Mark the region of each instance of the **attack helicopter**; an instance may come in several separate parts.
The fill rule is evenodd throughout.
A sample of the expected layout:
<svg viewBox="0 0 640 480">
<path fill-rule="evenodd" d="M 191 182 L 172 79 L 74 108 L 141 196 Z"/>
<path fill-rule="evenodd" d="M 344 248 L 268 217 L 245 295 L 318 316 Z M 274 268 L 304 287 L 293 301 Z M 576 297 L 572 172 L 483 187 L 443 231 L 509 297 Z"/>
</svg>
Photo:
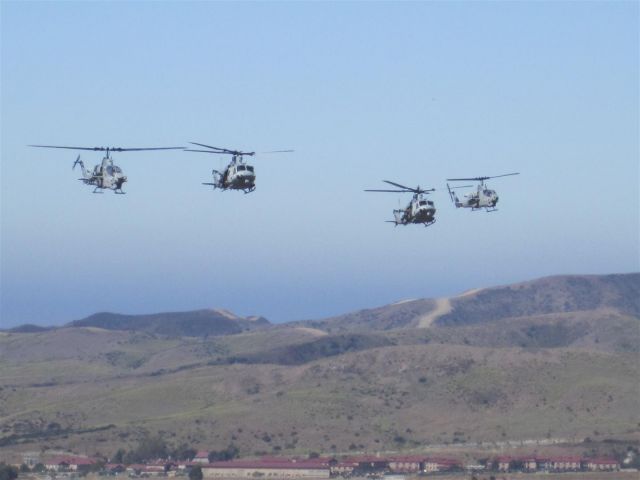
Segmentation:
<svg viewBox="0 0 640 480">
<path fill-rule="evenodd" d="M 232 160 L 222 172 L 216 170 L 212 170 L 213 182 L 204 182 L 201 184 L 213 186 L 214 189 L 229 190 L 242 190 L 246 194 L 254 191 L 256 187 L 255 182 L 256 177 L 254 167 L 246 163 L 244 159 L 245 156 L 254 156 L 256 152 L 246 152 L 211 146 L 193 142 L 188 142 L 194 145 L 206 148 L 209 150 L 189 149 L 185 149 L 186 151 L 226 155 L 232 155 Z M 288 153 L 295 150 L 275 150 L 277 151 L 261 152 L 266 154 L 277 153 Z"/>
<path fill-rule="evenodd" d="M 28 145 L 31 147 L 97 151 L 102 151 L 106 152 L 100 164 L 95 165 L 91 172 L 86 168 L 79 154 L 72 167 L 72 171 L 79 164 L 83 175 L 79 180 L 88 185 L 94 185 L 93 193 L 104 193 L 100 190 L 112 189 L 116 194 L 126 194 L 122 189 L 123 184 L 127 181 L 127 177 L 119 166 L 115 165 L 110 154 L 112 152 L 159 150 L 182 149 L 185 147 L 170 147 L 136 148 L 104 147 L 77 147 L 61 146 L 39 145 Z"/>
<path fill-rule="evenodd" d="M 519 175 L 520 172 L 512 173 L 494 176 L 488 176 L 468 178 L 450 178 L 446 181 L 476 181 L 480 182 L 477 186 L 477 191 L 465 194 L 462 201 L 461 201 L 453 190 L 457 188 L 465 188 L 473 185 L 468 185 L 457 187 L 451 187 L 447 182 L 447 188 L 452 201 L 457 208 L 471 208 L 473 212 L 484 208 L 487 212 L 497 211 L 495 207 L 499 199 L 497 193 L 486 186 L 484 182 L 489 179 L 515 175 Z"/>
<path fill-rule="evenodd" d="M 403 209 L 395 209 L 393 212 L 395 219 L 387 221 L 396 225 L 422 224 L 426 227 L 435 223 L 435 214 L 436 210 L 433 201 L 428 200 L 423 196 L 436 190 L 434 189 L 421 189 L 419 185 L 415 188 L 408 187 L 394 182 L 386 180 L 382 181 L 398 188 L 398 190 L 367 189 L 366 192 L 412 193 L 413 197 L 409 204 Z"/>
</svg>

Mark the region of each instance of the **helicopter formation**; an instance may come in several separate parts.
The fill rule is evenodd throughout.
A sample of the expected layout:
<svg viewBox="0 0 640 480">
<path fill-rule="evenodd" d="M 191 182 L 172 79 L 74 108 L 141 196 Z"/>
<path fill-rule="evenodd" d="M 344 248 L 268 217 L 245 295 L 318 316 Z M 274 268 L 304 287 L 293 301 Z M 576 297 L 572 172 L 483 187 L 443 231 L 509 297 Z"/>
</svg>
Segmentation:
<svg viewBox="0 0 640 480">
<path fill-rule="evenodd" d="M 72 171 L 79 164 L 83 175 L 79 180 L 85 184 L 94 186 L 93 193 L 104 193 L 100 190 L 111 189 L 117 194 L 124 194 L 122 187 L 128 179 L 121 168 L 114 164 L 110 152 L 161 150 L 181 150 L 195 152 L 232 155 L 232 160 L 222 172 L 213 169 L 213 183 L 203 181 L 203 185 L 209 185 L 222 190 L 242 190 L 246 194 L 255 190 L 255 168 L 244 161 L 243 156 L 254 156 L 256 152 L 245 152 L 216 147 L 193 142 L 188 142 L 208 149 L 206 150 L 189 149 L 184 147 L 160 147 L 138 148 L 104 147 L 84 147 L 41 145 L 27 145 L 30 147 L 98 151 L 107 152 L 100 164 L 95 165 L 91 172 L 86 168 L 79 154 L 72 167 Z M 267 154 L 295 152 L 293 150 L 275 150 L 277 151 L 261 152 Z"/>
<path fill-rule="evenodd" d="M 240 190 L 246 194 L 256 190 L 256 176 L 254 166 L 247 163 L 243 157 L 252 157 L 257 153 L 224 148 L 193 142 L 188 143 L 203 148 L 166 147 L 125 148 L 119 147 L 87 147 L 40 145 L 29 145 L 30 147 L 95 151 L 106 152 L 102 161 L 90 170 L 86 168 L 79 154 L 73 164 L 72 169 L 79 165 L 83 176 L 79 180 L 86 184 L 94 187 L 93 193 L 103 193 L 102 190 L 112 190 L 117 194 L 125 194 L 122 188 L 127 179 L 122 169 L 113 163 L 112 152 L 175 150 L 224 155 L 231 155 L 231 161 L 223 171 L 212 170 L 213 181 L 201 183 L 223 191 L 230 190 Z M 435 188 L 423 189 L 419 186 L 413 188 L 387 180 L 382 180 L 396 189 L 366 189 L 365 192 L 406 193 L 414 194 L 406 207 L 393 210 L 394 219 L 386 221 L 396 226 L 400 225 L 421 224 L 427 227 L 434 224 L 436 210 L 434 202 L 425 196 L 433 192 Z M 495 190 L 489 189 L 485 183 L 486 180 L 508 176 L 519 175 L 519 171 L 500 175 L 463 178 L 449 178 L 446 182 L 473 181 L 479 182 L 475 191 L 464 194 L 462 201 L 453 190 L 470 187 L 474 185 L 451 186 L 446 184 L 449 195 L 456 208 L 469 208 L 473 211 L 482 210 L 494 212 L 499 198 Z M 294 150 L 275 150 L 260 153 L 269 154 L 294 152 Z"/>
<path fill-rule="evenodd" d="M 394 220 L 386 221 L 397 225 L 422 224 L 427 227 L 435 223 L 435 206 L 433 201 L 425 199 L 424 195 L 435 191 L 435 189 L 422 189 L 418 185 L 415 189 L 387 180 L 382 181 L 398 188 L 397 190 L 373 189 L 367 189 L 366 192 L 413 193 L 413 197 L 406 207 L 393 210 Z M 450 197 L 456 208 L 471 208 L 472 211 L 484 209 L 488 212 L 497 211 L 495 207 L 499 199 L 497 193 L 486 186 L 485 181 L 489 179 L 515 175 L 519 175 L 519 171 L 495 176 L 490 176 L 466 178 L 451 178 L 446 181 L 478 181 L 477 191 L 465 194 L 461 202 L 453 190 L 459 188 L 468 188 L 474 185 L 452 186 L 447 183 L 447 187 Z"/>
</svg>

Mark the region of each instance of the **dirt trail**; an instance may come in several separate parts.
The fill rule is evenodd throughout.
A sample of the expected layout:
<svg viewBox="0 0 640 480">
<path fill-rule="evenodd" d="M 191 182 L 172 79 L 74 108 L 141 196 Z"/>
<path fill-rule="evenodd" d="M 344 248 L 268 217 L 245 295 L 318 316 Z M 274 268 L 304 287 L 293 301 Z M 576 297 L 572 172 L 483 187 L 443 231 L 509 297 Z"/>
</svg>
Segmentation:
<svg viewBox="0 0 640 480">
<path fill-rule="evenodd" d="M 422 316 L 419 320 L 418 327 L 421 328 L 429 328 L 436 319 L 442 316 L 451 312 L 452 308 L 451 302 L 449 298 L 441 298 L 434 300 L 436 301 L 436 305 L 435 309 L 427 314 Z"/>
<path fill-rule="evenodd" d="M 418 328 L 429 328 L 436 319 L 451 312 L 453 308 L 451 302 L 451 298 L 439 298 L 434 301 L 436 301 L 436 305 L 435 309 L 427 314 L 420 317 L 418 324 Z M 482 289 L 472 289 L 452 298 L 460 298 L 473 295 Z"/>
<path fill-rule="evenodd" d="M 296 330 L 311 334 L 311 335 L 319 337 L 320 336 L 324 336 L 328 335 L 328 333 L 322 330 L 317 329 L 308 327 L 296 327 Z"/>
</svg>

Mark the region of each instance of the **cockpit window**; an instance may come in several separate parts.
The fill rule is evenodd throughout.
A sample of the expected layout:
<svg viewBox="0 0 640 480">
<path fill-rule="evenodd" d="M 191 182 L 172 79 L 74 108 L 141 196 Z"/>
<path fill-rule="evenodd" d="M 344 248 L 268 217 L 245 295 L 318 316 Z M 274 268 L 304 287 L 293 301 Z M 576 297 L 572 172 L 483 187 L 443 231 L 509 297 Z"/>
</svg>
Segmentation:
<svg viewBox="0 0 640 480">
<path fill-rule="evenodd" d="M 427 203 L 429 206 L 433 206 L 434 204 L 434 202 L 432 201 L 427 201 Z"/>
<path fill-rule="evenodd" d="M 423 200 L 422 199 L 419 203 L 420 207 L 421 206 L 427 205 L 427 201 Z"/>
<path fill-rule="evenodd" d="M 247 168 L 243 165 L 239 165 L 237 168 L 238 171 L 243 171 Z"/>
<path fill-rule="evenodd" d="M 254 172 L 254 167 L 252 166 L 246 166 L 246 169 L 251 172 Z"/>
</svg>

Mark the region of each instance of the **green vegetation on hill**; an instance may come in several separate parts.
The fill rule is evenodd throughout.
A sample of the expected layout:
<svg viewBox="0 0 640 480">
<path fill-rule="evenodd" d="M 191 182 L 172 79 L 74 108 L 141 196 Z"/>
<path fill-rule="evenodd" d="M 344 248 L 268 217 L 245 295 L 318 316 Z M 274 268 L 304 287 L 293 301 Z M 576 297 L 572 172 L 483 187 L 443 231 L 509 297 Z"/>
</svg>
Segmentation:
<svg viewBox="0 0 640 480">
<path fill-rule="evenodd" d="M 225 312 L 214 310 L 199 310 L 188 312 L 179 312 L 144 315 L 126 315 L 110 313 L 98 313 L 84 319 L 72 322 L 67 326 L 76 327 L 94 327 L 112 330 L 122 330 L 141 331 L 170 336 L 210 336 L 235 334 L 260 328 L 270 325 L 268 321 L 261 317 L 248 319 L 235 316 Z"/>
<path fill-rule="evenodd" d="M 598 276 L 572 276 L 550 277 L 543 279 L 509 286 L 484 289 L 474 294 L 453 299 L 453 311 L 439 318 L 437 322 L 441 325 L 463 325 L 496 320 L 506 318 L 513 318 L 546 314 L 598 310 L 609 308 L 634 317 L 640 317 L 640 273 Z"/>
<path fill-rule="evenodd" d="M 162 438 L 168 448 L 201 448 L 223 452 L 232 444 L 242 455 L 313 452 L 343 452 L 414 449 L 426 444 L 456 444 L 465 442 L 589 437 L 593 442 L 614 436 L 640 436 L 639 402 L 637 394 L 640 335 L 639 318 L 631 313 L 639 275 L 587 277 L 587 284 L 572 277 L 553 278 L 500 289 L 495 298 L 492 289 L 454 299 L 452 315 L 478 315 L 462 321 L 443 321 L 424 329 L 419 320 L 436 306 L 431 300 L 406 302 L 323 321 L 270 326 L 259 322 L 247 331 L 205 335 L 176 335 L 174 327 L 192 333 L 180 317 L 168 322 L 170 334 L 159 334 L 163 316 L 120 323 L 93 319 L 88 326 L 75 325 L 44 332 L 0 334 L 0 444 L 5 448 L 40 448 L 89 449 L 111 454 L 120 449 L 133 453 L 150 438 Z M 554 292 L 548 303 L 542 302 L 550 288 Z M 136 325 L 137 330 L 115 328 Z M 370 313 L 371 328 L 365 328 Z"/>
</svg>

